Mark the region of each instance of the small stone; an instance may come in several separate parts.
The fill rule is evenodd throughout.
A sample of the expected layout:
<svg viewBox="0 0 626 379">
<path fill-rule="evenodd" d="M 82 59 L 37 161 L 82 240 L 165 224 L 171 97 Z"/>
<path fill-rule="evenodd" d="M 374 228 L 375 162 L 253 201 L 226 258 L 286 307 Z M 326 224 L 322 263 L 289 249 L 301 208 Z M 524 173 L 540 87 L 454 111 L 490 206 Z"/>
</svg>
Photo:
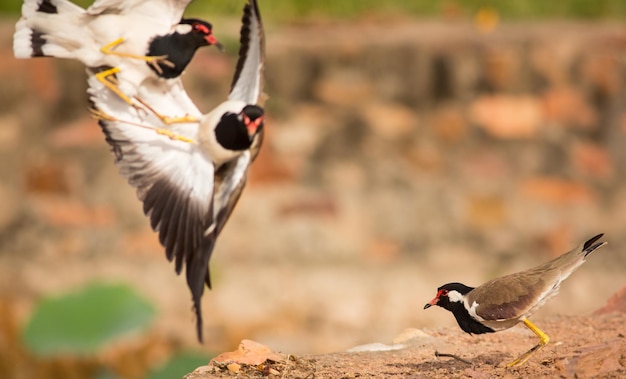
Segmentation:
<svg viewBox="0 0 626 379">
<path fill-rule="evenodd" d="M 399 350 L 404 348 L 407 346 L 400 344 L 388 345 L 381 343 L 371 343 L 368 344 L 356 346 L 347 350 L 347 352 L 353 353 L 356 352 L 363 352 L 384 351 L 388 351 Z"/>
<path fill-rule="evenodd" d="M 270 375 L 280 375 L 280 372 L 278 370 L 271 368 L 268 370 Z"/>
<path fill-rule="evenodd" d="M 241 365 L 236 363 L 231 363 L 226 366 L 229 371 L 232 372 L 237 373 L 240 371 L 241 367 Z"/>
<path fill-rule="evenodd" d="M 201 374 L 206 373 L 210 373 L 214 371 L 214 366 L 209 365 L 205 365 L 199 367 L 194 370 L 194 373 L 198 373 Z"/>
</svg>

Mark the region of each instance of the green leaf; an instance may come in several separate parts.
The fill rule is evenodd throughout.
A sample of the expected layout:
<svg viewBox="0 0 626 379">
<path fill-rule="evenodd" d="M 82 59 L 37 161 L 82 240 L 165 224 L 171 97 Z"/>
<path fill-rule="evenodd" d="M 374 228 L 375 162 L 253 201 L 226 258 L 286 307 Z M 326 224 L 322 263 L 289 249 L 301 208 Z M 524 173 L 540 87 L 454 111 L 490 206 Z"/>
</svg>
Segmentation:
<svg viewBox="0 0 626 379">
<path fill-rule="evenodd" d="M 196 369 L 198 367 L 209 364 L 210 359 L 209 357 L 198 353 L 181 353 L 173 357 L 162 366 L 152 371 L 148 377 L 148 379 L 171 379 L 180 378 Z"/>
<path fill-rule="evenodd" d="M 49 356 L 71 354 L 82 356 L 94 353 L 116 338 L 126 334 L 144 329 L 153 317 L 155 313 L 154 307 L 148 302 L 133 291 L 129 286 L 121 284 L 106 284 L 96 282 L 89 284 L 80 290 L 42 300 L 37 306 L 31 318 L 23 330 L 22 337 L 27 347 L 35 353 L 42 356 Z"/>
</svg>

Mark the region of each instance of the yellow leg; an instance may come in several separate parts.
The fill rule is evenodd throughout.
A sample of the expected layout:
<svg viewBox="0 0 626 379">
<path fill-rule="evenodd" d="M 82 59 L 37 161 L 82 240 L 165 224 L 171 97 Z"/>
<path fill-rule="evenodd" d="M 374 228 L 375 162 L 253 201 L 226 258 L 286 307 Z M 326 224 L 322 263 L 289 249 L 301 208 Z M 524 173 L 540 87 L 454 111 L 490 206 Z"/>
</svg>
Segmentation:
<svg viewBox="0 0 626 379">
<path fill-rule="evenodd" d="M 112 122 L 117 122 L 152 130 L 158 134 L 166 136 L 170 139 L 192 144 L 196 142 L 192 139 L 178 135 L 166 129 L 156 128 L 146 125 L 129 121 L 120 120 L 96 108 L 91 108 L 90 112 L 92 116 L 97 119 Z"/>
<path fill-rule="evenodd" d="M 99 109 L 95 108 L 90 108 L 89 111 L 92 117 L 98 120 L 102 120 L 112 122 L 118 121 L 117 119 L 104 112 Z"/>
<path fill-rule="evenodd" d="M 176 140 L 188 143 L 194 143 L 194 141 L 193 140 L 186 137 L 175 134 L 172 132 L 166 129 L 165 129 L 158 128 L 154 130 L 159 134 L 164 135 L 168 137 L 173 140 Z"/>
<path fill-rule="evenodd" d="M 549 343 L 550 339 L 547 335 L 527 319 L 524 319 L 524 325 L 527 327 L 540 338 L 539 343 L 528 351 L 512 362 L 507 365 L 507 367 L 510 367 L 524 364 L 530 357 L 533 354 Z"/>
<path fill-rule="evenodd" d="M 116 40 L 102 47 L 101 47 L 100 51 L 105 54 L 116 55 L 121 57 L 144 60 L 148 63 L 161 75 L 162 71 L 158 64 L 164 64 L 170 67 L 174 67 L 175 65 L 167 59 L 167 55 L 157 56 L 144 56 L 121 52 L 114 51 L 113 49 L 124 42 L 124 38 L 120 38 Z"/>
<path fill-rule="evenodd" d="M 121 72 L 119 68 L 115 67 L 95 74 L 95 77 L 104 85 L 127 103 L 138 109 L 138 107 L 133 100 L 132 100 L 119 89 L 117 85 L 117 80 L 111 75 Z M 152 107 L 140 98 L 134 97 L 137 101 L 160 119 L 164 123 L 168 125 L 176 123 L 183 123 L 198 122 L 198 119 L 192 116 L 188 115 L 181 117 L 171 117 L 160 114 Z"/>
<path fill-rule="evenodd" d="M 120 90 L 117 86 L 117 80 L 111 76 L 121 71 L 116 67 L 110 69 L 102 71 L 96 74 L 95 75 L 96 79 L 100 81 L 104 85 L 121 98 L 127 103 L 134 106 L 134 102 Z"/>
<path fill-rule="evenodd" d="M 176 123 L 187 123 L 198 122 L 198 119 L 192 116 L 187 115 L 180 117 L 172 117 L 161 114 L 139 97 L 135 97 L 135 99 L 156 116 L 164 123 L 168 125 Z"/>
</svg>

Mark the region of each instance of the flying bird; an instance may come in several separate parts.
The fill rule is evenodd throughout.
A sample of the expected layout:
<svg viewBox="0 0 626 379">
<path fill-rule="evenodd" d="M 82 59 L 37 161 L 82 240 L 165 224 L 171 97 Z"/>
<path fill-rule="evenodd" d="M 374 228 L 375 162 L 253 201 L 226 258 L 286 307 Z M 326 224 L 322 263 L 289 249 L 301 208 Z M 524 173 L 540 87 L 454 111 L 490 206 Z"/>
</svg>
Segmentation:
<svg viewBox="0 0 626 379">
<path fill-rule="evenodd" d="M 585 262 L 587 256 L 607 243 L 598 241 L 604 234 L 599 234 L 568 252 L 554 259 L 536 267 L 530 269 L 491 280 L 475 288 L 459 283 L 448 283 L 438 288 L 436 297 L 426 304 L 424 309 L 437 305 L 453 313 L 461 329 L 470 334 L 490 333 L 510 328 L 521 322 L 540 338 L 539 343 L 531 349 L 512 362 L 508 366 L 522 365 L 537 351 L 549 343 L 549 337 L 531 322 L 528 318 L 558 292 L 561 282 Z"/>
<path fill-rule="evenodd" d="M 22 16 L 16 25 L 13 43 L 15 58 L 52 57 L 75 59 L 80 61 L 90 68 L 99 69 L 96 78 L 125 101 L 138 108 L 143 107 L 154 112 L 137 94 L 146 81 L 158 80 L 160 88 L 169 92 L 169 88 L 182 87 L 179 77 L 188 65 L 198 48 L 211 45 L 223 48 L 213 33 L 211 24 L 203 20 L 182 18 L 183 13 L 190 0 L 97 0 L 89 8 L 84 9 L 67 0 L 25 0 L 22 9 Z M 195 107 L 184 91 L 176 90 L 181 95 L 177 102 L 187 105 L 181 109 L 182 114 L 165 116 L 155 113 L 165 123 L 185 122 L 194 120 L 192 113 Z M 123 75 L 123 81 L 118 80 L 119 75 Z"/>
<path fill-rule="evenodd" d="M 218 236 L 236 205 L 245 185 L 249 168 L 259 152 L 264 132 L 264 110 L 259 104 L 262 96 L 264 61 L 264 30 L 256 0 L 251 0 L 245 5 L 240 32 L 240 50 L 234 76 L 228 98 L 196 122 L 175 124 L 166 126 L 152 114 L 142 115 L 131 111 L 131 107 L 114 95 L 92 75 L 89 80 L 91 98 L 96 116 L 110 146 L 121 173 L 136 190 L 152 228 L 159 233 L 159 241 L 164 246 L 167 258 L 175 263 L 175 270 L 179 274 L 185 266 L 187 284 L 190 289 L 196 315 L 197 337 L 202 342 L 202 324 L 201 301 L 205 286 L 211 287 L 208 264 Z M 142 99 L 164 114 L 178 114 L 183 110 L 181 104 L 170 100 L 180 95 L 165 92 L 157 86 L 143 91 Z"/>
</svg>

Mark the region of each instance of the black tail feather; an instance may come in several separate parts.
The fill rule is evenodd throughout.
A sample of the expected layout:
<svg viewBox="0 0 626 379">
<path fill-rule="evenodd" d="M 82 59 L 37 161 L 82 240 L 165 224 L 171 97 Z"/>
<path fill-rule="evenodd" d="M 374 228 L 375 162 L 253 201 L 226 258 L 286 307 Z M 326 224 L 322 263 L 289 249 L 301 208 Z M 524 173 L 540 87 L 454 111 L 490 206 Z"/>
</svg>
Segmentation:
<svg viewBox="0 0 626 379">
<path fill-rule="evenodd" d="M 198 341 L 203 344 L 203 323 L 201 305 L 201 296 L 197 297 L 193 295 L 193 306 L 196 317 L 196 328 Z"/>
<path fill-rule="evenodd" d="M 606 242 L 602 242 L 594 243 L 597 241 L 605 234 L 598 234 L 590 239 L 584 243 L 583 248 L 584 256 L 586 257 L 594 251 L 605 244 L 606 244 Z"/>
</svg>

